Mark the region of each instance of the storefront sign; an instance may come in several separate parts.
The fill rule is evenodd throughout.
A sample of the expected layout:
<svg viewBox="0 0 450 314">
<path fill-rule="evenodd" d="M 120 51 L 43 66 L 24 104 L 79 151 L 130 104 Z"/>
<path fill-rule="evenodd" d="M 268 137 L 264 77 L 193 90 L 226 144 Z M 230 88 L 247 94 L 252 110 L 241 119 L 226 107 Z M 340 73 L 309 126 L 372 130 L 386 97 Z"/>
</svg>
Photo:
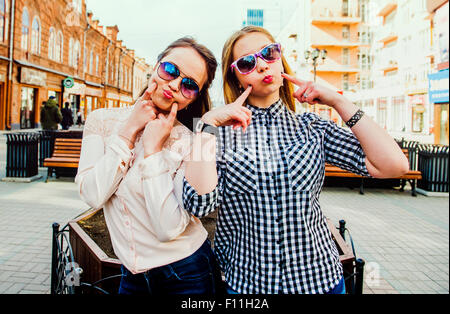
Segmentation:
<svg viewBox="0 0 450 314">
<path fill-rule="evenodd" d="M 444 103 L 449 102 L 449 69 L 432 74 L 429 75 L 429 91 L 430 103 Z"/>
<path fill-rule="evenodd" d="M 72 94 L 84 96 L 86 92 L 86 86 L 87 85 L 74 82 L 74 84 L 72 88 L 65 88 L 64 93 L 67 94 Z"/>
<path fill-rule="evenodd" d="M 39 86 L 46 86 L 47 80 L 47 74 L 44 72 L 38 71 L 34 69 L 23 67 L 21 69 L 20 83 L 27 84 Z"/>
<path fill-rule="evenodd" d="M 119 100 L 119 95 L 112 93 L 107 93 L 107 96 L 106 96 L 108 99 Z"/>
<path fill-rule="evenodd" d="M 100 89 L 86 87 L 86 95 L 90 96 L 101 97 L 102 97 L 102 90 Z"/>
<path fill-rule="evenodd" d="M 133 102 L 133 101 L 132 97 L 123 95 L 120 96 L 120 101 L 124 102 L 128 102 L 129 103 Z"/>
<path fill-rule="evenodd" d="M 74 78 L 69 77 L 64 80 L 63 81 L 63 85 L 65 88 L 69 88 L 69 89 L 73 87 L 75 83 L 73 79 Z"/>
</svg>

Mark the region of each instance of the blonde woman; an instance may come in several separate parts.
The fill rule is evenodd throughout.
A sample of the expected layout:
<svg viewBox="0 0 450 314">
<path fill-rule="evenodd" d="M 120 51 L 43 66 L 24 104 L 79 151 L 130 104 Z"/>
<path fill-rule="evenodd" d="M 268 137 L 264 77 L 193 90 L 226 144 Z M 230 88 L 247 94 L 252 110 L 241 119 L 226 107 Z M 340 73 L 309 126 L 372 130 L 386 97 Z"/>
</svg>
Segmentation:
<svg viewBox="0 0 450 314">
<path fill-rule="evenodd" d="M 199 128 L 209 124 L 212 128 L 223 125 L 223 118 L 231 116 L 241 107 L 242 113 L 233 127 L 222 127 L 218 130 L 216 158 L 187 163 L 184 191 L 184 207 L 198 217 L 202 217 L 219 208 L 214 250 L 225 276 L 229 293 L 318 293 L 345 294 L 343 270 L 338 253 L 320 206 L 319 197 L 323 185 L 325 162 L 330 163 L 360 175 L 384 178 L 400 176 L 408 170 L 408 161 L 393 139 L 380 127 L 343 96 L 322 86 L 295 78 L 282 54 L 281 46 L 267 30 L 257 27 L 247 27 L 232 35 L 224 46 L 222 60 L 225 101 L 229 104 L 206 113 Z M 295 114 L 295 99 L 311 104 L 320 103 L 334 108 L 348 125 L 351 131 L 339 127 L 332 122 L 324 120 L 313 113 Z M 250 110 L 250 119 L 245 119 L 246 110 Z M 297 85 L 298 89 L 295 93 L 293 85 Z"/>
</svg>

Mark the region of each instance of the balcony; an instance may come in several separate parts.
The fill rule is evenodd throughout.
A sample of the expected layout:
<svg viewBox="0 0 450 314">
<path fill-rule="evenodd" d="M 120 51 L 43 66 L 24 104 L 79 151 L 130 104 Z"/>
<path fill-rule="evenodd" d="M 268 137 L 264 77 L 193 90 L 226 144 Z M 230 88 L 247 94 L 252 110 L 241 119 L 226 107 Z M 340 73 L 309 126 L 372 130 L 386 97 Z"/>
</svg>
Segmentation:
<svg viewBox="0 0 450 314">
<path fill-rule="evenodd" d="M 359 67 L 355 64 L 346 65 L 333 61 L 335 60 L 327 59 L 324 64 L 318 65 L 316 69 L 318 73 L 322 72 L 323 73 L 327 72 L 330 73 L 346 73 L 353 74 L 358 73 L 361 71 Z"/>
<path fill-rule="evenodd" d="M 387 35 L 383 37 L 383 38 L 379 40 L 379 42 L 384 44 L 384 46 L 388 45 L 388 44 L 393 42 L 397 40 L 398 39 L 398 35 L 394 33 L 385 34 Z"/>
<path fill-rule="evenodd" d="M 320 42 L 315 42 L 311 44 L 312 49 L 313 48 L 320 48 L 318 49 L 325 48 L 356 48 L 362 45 L 361 42 L 352 42 L 345 40 L 347 41 L 340 41 L 335 39 L 333 40 L 323 40 Z"/>
<path fill-rule="evenodd" d="M 385 17 L 387 16 L 395 10 L 397 9 L 398 3 L 397 5 L 397 0 L 386 0 L 388 1 L 384 1 L 384 5 L 383 5 L 381 10 L 379 11 L 378 16 Z"/>
<path fill-rule="evenodd" d="M 347 17 L 343 16 L 332 16 L 324 17 L 320 16 L 322 17 L 313 17 L 312 20 L 312 24 L 315 25 L 334 25 L 332 24 L 339 25 L 347 24 L 351 25 L 360 24 L 361 22 L 361 18 L 348 16 Z"/>
<path fill-rule="evenodd" d="M 398 62 L 394 60 L 389 60 L 389 62 L 385 64 L 381 67 L 381 72 L 382 70 L 385 76 L 390 72 L 392 72 L 398 70 Z"/>
</svg>

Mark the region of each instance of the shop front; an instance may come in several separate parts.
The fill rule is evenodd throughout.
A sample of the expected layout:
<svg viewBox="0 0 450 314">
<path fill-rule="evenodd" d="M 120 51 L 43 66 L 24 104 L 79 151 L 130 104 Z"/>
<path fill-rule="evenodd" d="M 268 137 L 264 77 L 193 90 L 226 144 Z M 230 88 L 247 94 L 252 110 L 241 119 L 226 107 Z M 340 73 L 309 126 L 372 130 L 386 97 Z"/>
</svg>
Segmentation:
<svg viewBox="0 0 450 314">
<path fill-rule="evenodd" d="M 86 88 L 85 107 L 85 115 L 86 117 L 93 111 L 102 107 L 101 104 L 101 100 L 103 91 L 101 89 L 97 88 L 88 87 Z"/>
<path fill-rule="evenodd" d="M 64 85 L 64 90 L 63 95 L 64 103 L 68 102 L 73 114 L 73 120 L 77 122 L 77 115 L 78 111 L 85 112 L 85 104 L 84 99 L 86 92 L 86 85 L 78 82 L 74 82 L 70 85 Z"/>
<path fill-rule="evenodd" d="M 427 130 L 425 130 L 425 119 L 426 105 L 425 94 L 419 94 L 415 95 L 409 95 L 409 103 L 411 110 L 411 131 L 414 133 L 422 133 Z"/>
<path fill-rule="evenodd" d="M 449 69 L 448 69 L 429 75 L 429 91 L 430 103 L 433 104 L 434 110 L 434 131 L 435 143 L 438 144 L 449 145 Z"/>
<path fill-rule="evenodd" d="M 26 67 L 21 67 L 20 72 L 20 81 L 19 88 L 20 102 L 19 129 L 31 129 L 36 128 L 39 124 L 40 110 L 43 103 L 39 103 L 39 94 L 42 88 L 46 86 L 47 80 L 47 73 Z M 17 123 L 12 127 L 17 129 Z"/>
</svg>

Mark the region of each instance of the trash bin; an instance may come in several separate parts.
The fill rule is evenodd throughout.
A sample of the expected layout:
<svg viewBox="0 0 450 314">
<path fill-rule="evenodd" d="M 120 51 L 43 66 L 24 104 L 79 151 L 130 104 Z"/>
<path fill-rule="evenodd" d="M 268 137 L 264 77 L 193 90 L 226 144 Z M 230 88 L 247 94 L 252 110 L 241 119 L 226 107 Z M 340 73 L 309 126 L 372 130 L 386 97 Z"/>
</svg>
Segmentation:
<svg viewBox="0 0 450 314">
<path fill-rule="evenodd" d="M 449 179 L 448 175 L 449 167 L 449 146 L 433 145 L 419 145 L 418 152 L 418 170 L 422 172 L 423 179 L 418 181 L 418 187 L 426 191 L 433 192 L 449 192 Z"/>
<path fill-rule="evenodd" d="M 15 178 L 30 178 L 38 175 L 38 155 L 39 133 L 11 133 L 6 135 L 7 137 L 7 154 L 6 177 Z"/>
</svg>

